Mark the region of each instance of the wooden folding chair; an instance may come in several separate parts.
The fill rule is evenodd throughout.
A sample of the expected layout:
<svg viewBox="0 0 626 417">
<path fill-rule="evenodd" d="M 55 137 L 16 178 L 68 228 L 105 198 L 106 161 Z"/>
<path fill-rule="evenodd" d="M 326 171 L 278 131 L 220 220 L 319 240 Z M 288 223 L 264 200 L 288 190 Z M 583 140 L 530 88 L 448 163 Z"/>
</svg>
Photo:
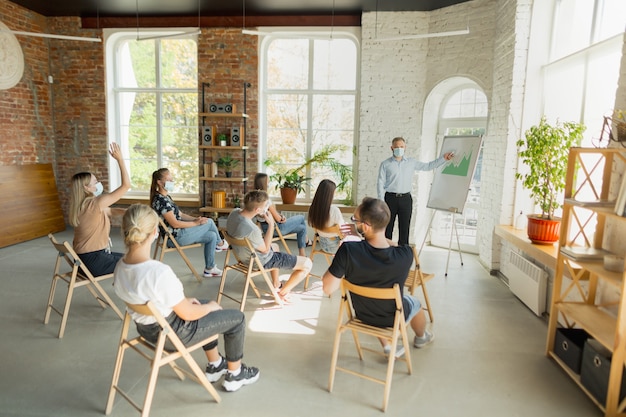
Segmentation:
<svg viewBox="0 0 626 417">
<path fill-rule="evenodd" d="M 122 320 L 123 315 L 104 289 L 102 287 L 99 282 L 113 277 L 113 273 L 94 277 L 75 252 L 70 244 L 66 241 L 62 243 L 58 242 L 52 234 L 47 235 L 58 253 L 56 261 L 44 320 L 44 325 L 49 322 L 51 311 L 54 311 L 61 316 L 61 322 L 58 335 L 58 339 L 63 337 L 69 313 L 70 306 L 75 288 L 85 286 L 104 309 L 109 305 Z M 59 280 L 63 280 L 68 285 L 68 290 L 62 310 L 57 308 L 53 304 L 56 290 Z M 64 259 L 72 270 L 61 272 L 61 268 Z"/>
<path fill-rule="evenodd" d="M 409 271 L 405 285 L 412 295 L 414 295 L 417 288 L 421 287 L 426 306 L 424 309 L 427 311 L 430 322 L 434 322 L 434 318 L 425 283 L 436 276 L 432 273 L 424 273 L 421 268 L 418 252 L 415 246 L 411 245 L 413 250 L 415 267 Z"/>
<path fill-rule="evenodd" d="M 330 265 L 334 256 L 334 254 L 326 252 L 318 248 L 320 236 L 319 235 L 319 230 L 315 229 L 315 233 L 311 250 L 309 257 L 313 263 L 316 255 L 323 255 L 328 265 Z M 336 234 L 342 240 L 344 236 L 339 225 L 334 225 L 330 227 L 320 230 L 323 232 Z M 315 275 L 315 274 L 309 273 L 306 278 L 304 282 L 304 287 L 305 291 L 308 287 L 310 275 L 321 279 L 320 275 Z"/>
<path fill-rule="evenodd" d="M 410 349 L 403 309 L 402 298 L 399 285 L 395 284 L 393 288 L 378 288 L 364 287 L 352 284 L 345 279 L 341 279 L 341 299 L 331 363 L 328 392 L 332 392 L 335 375 L 337 370 L 350 374 L 384 385 L 384 394 L 382 410 L 386 411 L 390 392 L 395 359 L 406 362 L 409 374 L 412 374 L 412 367 Z M 393 354 L 387 355 L 387 369 L 385 379 L 377 378 L 359 371 L 343 367 L 337 366 L 340 343 L 342 334 L 349 330 L 352 334 L 360 360 L 363 360 L 363 351 L 369 351 L 380 355 L 384 355 L 383 351 L 362 347 L 357 334 L 361 333 L 388 340 L 391 344 L 391 352 L 396 352 L 398 339 L 400 336 L 406 353 L 403 357 L 398 358 Z M 382 328 L 366 324 L 357 318 L 352 306 L 351 294 L 382 300 L 394 300 L 396 307 L 393 326 L 388 328 Z"/>
<path fill-rule="evenodd" d="M 286 253 L 291 254 L 291 252 L 289 248 L 285 239 L 288 238 L 297 238 L 297 234 L 295 233 L 296 232 L 285 235 L 284 236 L 278 227 L 278 225 L 277 224 L 274 228 L 274 232 L 275 236 L 273 236 L 272 241 L 273 242 L 281 242 L 283 246 Z M 261 222 L 257 221 L 257 225 L 261 228 Z"/>
<path fill-rule="evenodd" d="M 257 298 L 262 298 L 253 280 L 254 277 L 261 275 L 268 286 L 270 292 L 275 300 L 280 305 L 284 304 L 273 284 L 270 274 L 271 270 L 277 270 L 277 268 L 265 269 L 261 263 L 254 248 L 248 238 L 238 239 L 234 238 L 223 231 L 225 239 L 229 242 L 229 248 L 226 255 L 224 266 L 217 297 L 217 303 L 220 304 L 222 296 L 226 297 L 240 304 L 240 309 L 243 313 L 247 298 L 248 288 L 252 288 Z M 245 276 L 245 282 L 241 298 L 237 299 L 224 291 L 227 273 L 231 270 L 239 272 Z M 237 254 L 232 248 L 233 246 L 244 248 L 252 254 L 247 262 L 241 261 Z M 229 263 L 231 253 L 235 256 L 236 262 L 232 264 Z"/>
<path fill-rule="evenodd" d="M 187 375 L 205 388 L 218 403 L 222 400 L 214 387 L 207 379 L 204 372 L 193 358 L 190 353 L 219 338 L 219 334 L 213 335 L 191 346 L 186 347 L 179 338 L 169 324 L 151 301 L 144 304 L 135 305 L 127 303 L 127 308 L 118 345 L 118 351 L 113 376 L 106 407 L 105 414 L 109 416 L 113 407 L 116 393 L 118 393 L 132 405 L 144 417 L 149 415 L 159 371 L 162 366 L 169 365 L 181 380 Z M 142 405 L 137 404 L 126 391 L 120 387 L 119 383 L 125 351 L 130 348 L 149 361 L 151 365 L 146 393 Z M 143 315 L 153 316 L 162 329 L 155 345 L 140 336 L 129 339 L 128 335 L 132 318 L 129 309 Z M 182 357 L 191 370 L 179 367 L 175 361 Z M 137 384 L 129 384 L 129 389 L 133 389 Z"/>
<path fill-rule="evenodd" d="M 157 255 L 159 255 L 158 260 L 162 262 L 165 254 L 166 253 L 175 251 L 179 253 L 182 258 L 198 281 L 201 282 L 203 277 L 198 273 L 183 250 L 201 247 L 202 243 L 196 243 L 188 245 L 182 246 L 179 244 L 166 225 L 163 219 L 159 215 L 159 220 L 160 232 L 154 250 L 153 259 L 157 259 Z M 168 247 L 168 241 L 171 241 L 174 247 Z"/>
</svg>

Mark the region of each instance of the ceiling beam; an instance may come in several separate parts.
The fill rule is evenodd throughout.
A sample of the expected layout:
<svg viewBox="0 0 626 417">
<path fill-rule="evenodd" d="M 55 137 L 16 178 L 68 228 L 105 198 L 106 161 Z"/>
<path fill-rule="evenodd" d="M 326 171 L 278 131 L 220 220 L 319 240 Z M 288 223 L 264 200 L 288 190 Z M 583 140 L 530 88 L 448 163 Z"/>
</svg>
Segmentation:
<svg viewBox="0 0 626 417">
<path fill-rule="evenodd" d="M 343 27 L 352 26 L 361 27 L 361 13 L 357 14 L 311 15 L 279 15 L 245 16 L 245 27 L 269 27 L 273 26 L 280 27 L 293 27 L 308 26 L 312 27 L 327 26 Z M 85 17 L 81 18 L 82 29 L 109 28 L 133 28 L 138 27 L 145 28 L 190 27 L 198 27 L 198 17 L 188 16 L 184 17 L 142 16 L 138 18 L 134 16 L 112 17 L 108 16 L 99 18 L 93 17 Z M 200 27 L 243 28 L 243 16 L 200 16 Z"/>
</svg>

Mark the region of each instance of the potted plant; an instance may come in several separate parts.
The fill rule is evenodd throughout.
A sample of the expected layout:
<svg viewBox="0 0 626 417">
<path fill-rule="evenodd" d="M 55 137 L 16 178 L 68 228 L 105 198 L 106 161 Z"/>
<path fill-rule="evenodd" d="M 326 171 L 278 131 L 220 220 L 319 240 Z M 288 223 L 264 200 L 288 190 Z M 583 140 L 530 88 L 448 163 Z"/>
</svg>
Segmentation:
<svg viewBox="0 0 626 417">
<path fill-rule="evenodd" d="M 337 190 L 341 191 L 346 190 L 350 190 L 352 178 L 352 168 L 335 159 L 332 154 L 345 148 L 339 145 L 327 145 L 314 154 L 314 155 L 299 166 L 293 169 L 285 171 L 279 171 L 269 177 L 271 180 L 276 182 L 276 189 L 280 189 L 282 199 L 284 204 L 294 204 L 297 194 L 305 190 L 305 185 L 309 184 L 310 178 L 303 175 L 306 169 L 314 165 L 321 165 L 330 167 L 339 179 L 337 186 Z M 268 167 L 278 163 L 278 159 L 268 159 L 263 163 Z"/>
<path fill-rule="evenodd" d="M 219 145 L 220 146 L 227 146 L 228 144 L 228 138 L 226 134 L 222 133 L 218 134 L 217 134 L 216 138 Z"/>
<path fill-rule="evenodd" d="M 522 180 L 522 186 L 528 190 L 536 205 L 540 207 L 541 214 L 528 215 L 528 236 L 533 243 L 552 244 L 558 240 L 560 229 L 560 219 L 554 216 L 555 210 L 562 206 L 562 199 L 561 195 L 565 188 L 565 181 L 569 151 L 571 147 L 580 145 L 586 127 L 582 124 L 574 122 L 557 122 L 553 125 L 548 123 L 544 115 L 538 125 L 530 127 L 525 133 L 525 138 L 517 140 L 516 145 L 521 149 L 518 153 L 522 162 L 528 166 L 529 170 L 526 174 L 516 173 L 516 178 Z"/>
<path fill-rule="evenodd" d="M 226 178 L 227 177 L 232 177 L 232 169 L 239 164 L 239 160 L 233 158 L 229 155 L 226 155 L 218 158 L 217 163 L 218 167 L 220 167 L 224 169 Z"/>
</svg>

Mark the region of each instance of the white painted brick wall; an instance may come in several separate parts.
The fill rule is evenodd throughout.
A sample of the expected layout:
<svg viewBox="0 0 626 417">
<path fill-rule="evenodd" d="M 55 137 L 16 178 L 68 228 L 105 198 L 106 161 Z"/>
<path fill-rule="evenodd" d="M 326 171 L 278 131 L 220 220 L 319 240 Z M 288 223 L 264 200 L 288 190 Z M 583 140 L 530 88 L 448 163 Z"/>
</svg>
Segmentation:
<svg viewBox="0 0 626 417">
<path fill-rule="evenodd" d="M 390 155 L 389 145 L 394 136 L 404 136 L 408 143 L 407 154 L 424 161 L 434 158 L 437 150 L 434 127 L 430 131 L 425 120 L 436 119 L 438 109 L 423 108 L 432 90 L 444 80 L 460 76 L 473 80 L 483 89 L 489 101 L 489 117 L 485 143 L 479 221 L 479 255 L 482 263 L 489 269 L 498 269 L 501 257 L 499 244 L 494 244 L 493 228 L 498 224 L 511 224 L 516 214 L 515 200 L 517 157 L 515 143 L 520 134 L 526 86 L 526 69 L 532 0 L 474 0 L 430 13 L 364 13 L 362 20 L 360 123 L 357 202 L 365 196 L 376 196 L 376 181 L 380 162 Z M 425 206 L 428 198 L 431 176 L 421 173 L 414 176 L 414 192 L 415 204 L 412 231 L 426 228 L 430 215 Z M 375 37 L 464 29 L 469 24 L 470 34 L 465 36 L 386 42 L 375 41 Z M 623 61 L 616 107 L 626 109 L 626 56 Z M 422 236 L 416 231 L 411 240 L 420 245 Z"/>
<path fill-rule="evenodd" d="M 493 269 L 491 245 L 493 225 L 500 223 L 500 213 L 505 205 L 512 211 L 513 187 L 504 181 L 505 169 L 512 178 L 514 163 L 512 147 L 516 138 L 510 134 L 509 122 L 513 89 L 513 66 L 525 56 L 514 52 L 515 40 L 517 1 L 476 0 L 430 13 L 365 13 L 362 19 L 361 82 L 361 103 L 358 200 L 367 195 L 376 195 L 376 177 L 381 160 L 389 156 L 390 141 L 395 136 L 404 136 L 408 142 L 408 154 L 426 162 L 436 157 L 435 131 L 422 131 L 421 114 L 432 114 L 430 109 L 424 109 L 425 98 L 437 84 L 450 77 L 463 76 L 475 81 L 487 95 L 490 105 L 490 112 L 483 172 L 483 192 L 480 219 L 483 232 L 479 237 L 481 261 Z M 429 193 L 430 175 L 421 173 L 415 176 L 414 196 L 415 200 L 414 221 L 427 224 L 430 216 L 425 208 Z M 463 36 L 388 42 L 374 42 L 375 37 L 464 29 L 469 24 L 471 34 Z M 521 100 L 522 93 L 515 89 L 515 100 Z"/>
</svg>

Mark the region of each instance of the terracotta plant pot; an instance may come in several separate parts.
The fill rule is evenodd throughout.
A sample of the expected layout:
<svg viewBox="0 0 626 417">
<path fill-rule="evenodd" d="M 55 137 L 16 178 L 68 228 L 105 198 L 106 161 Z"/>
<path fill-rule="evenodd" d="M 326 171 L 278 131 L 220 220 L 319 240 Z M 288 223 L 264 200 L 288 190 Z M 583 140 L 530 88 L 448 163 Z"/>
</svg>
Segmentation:
<svg viewBox="0 0 626 417">
<path fill-rule="evenodd" d="M 283 201 L 283 204 L 291 204 L 295 203 L 296 198 L 297 194 L 297 190 L 296 189 L 284 187 L 280 189 L 282 201 Z"/>
<path fill-rule="evenodd" d="M 527 215 L 528 219 L 527 234 L 532 243 L 539 244 L 552 244 L 558 241 L 559 239 L 561 220 L 560 218 L 548 219 L 543 218 L 538 215 Z"/>
</svg>

